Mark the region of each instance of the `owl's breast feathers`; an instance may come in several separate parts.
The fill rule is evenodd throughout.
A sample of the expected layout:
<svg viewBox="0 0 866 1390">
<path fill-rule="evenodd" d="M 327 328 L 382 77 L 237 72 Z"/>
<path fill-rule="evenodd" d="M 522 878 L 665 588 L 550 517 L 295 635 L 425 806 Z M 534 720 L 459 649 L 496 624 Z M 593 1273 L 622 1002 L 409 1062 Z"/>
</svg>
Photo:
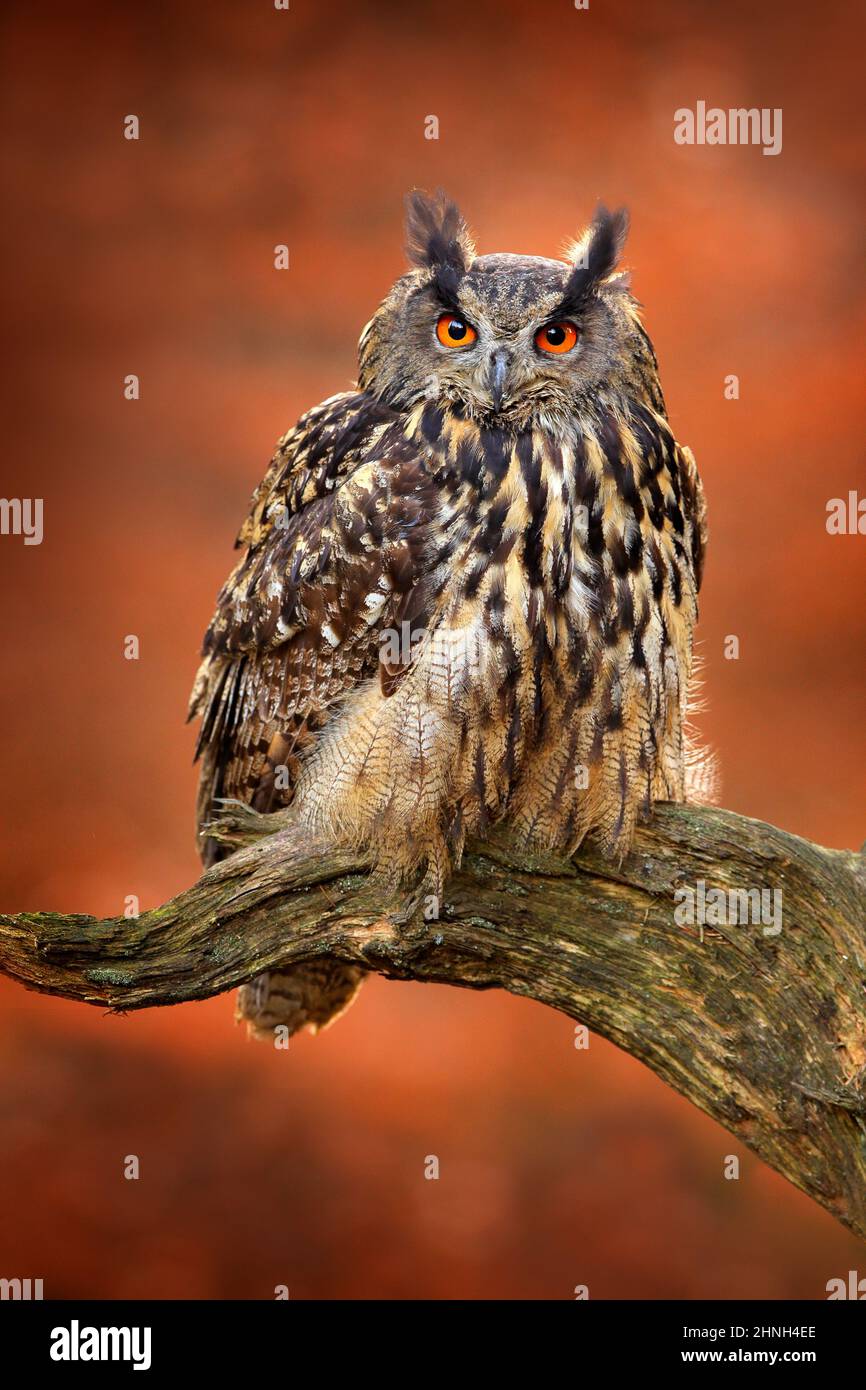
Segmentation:
<svg viewBox="0 0 866 1390">
<path fill-rule="evenodd" d="M 203 716 L 198 748 L 203 758 L 198 820 L 207 822 L 214 797 L 238 798 L 266 809 L 295 797 L 306 823 L 346 841 L 371 843 L 382 867 L 399 877 L 423 867 L 440 882 L 467 835 L 504 816 L 530 839 L 569 848 L 594 831 L 611 853 L 626 849 L 637 816 L 658 799 L 683 799 L 686 757 L 683 726 L 705 537 L 704 497 L 692 454 L 678 446 L 662 413 L 635 401 L 598 402 L 589 418 L 556 436 L 541 427 L 515 434 L 429 402 L 402 416 L 362 392 L 334 397 L 306 415 L 281 442 L 238 539 L 247 549 L 218 597 L 189 711 Z"/>
</svg>

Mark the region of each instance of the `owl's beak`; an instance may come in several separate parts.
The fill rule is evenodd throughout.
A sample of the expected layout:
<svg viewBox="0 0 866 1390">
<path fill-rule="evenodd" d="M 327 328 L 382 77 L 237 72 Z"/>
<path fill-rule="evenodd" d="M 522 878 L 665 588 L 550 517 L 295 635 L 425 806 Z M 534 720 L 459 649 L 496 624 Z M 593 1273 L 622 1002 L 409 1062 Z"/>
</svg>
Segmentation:
<svg viewBox="0 0 866 1390">
<path fill-rule="evenodd" d="M 487 386 L 495 412 L 500 409 L 505 394 L 504 390 L 510 364 L 510 360 L 506 351 L 498 348 L 492 355 L 488 365 Z"/>
</svg>

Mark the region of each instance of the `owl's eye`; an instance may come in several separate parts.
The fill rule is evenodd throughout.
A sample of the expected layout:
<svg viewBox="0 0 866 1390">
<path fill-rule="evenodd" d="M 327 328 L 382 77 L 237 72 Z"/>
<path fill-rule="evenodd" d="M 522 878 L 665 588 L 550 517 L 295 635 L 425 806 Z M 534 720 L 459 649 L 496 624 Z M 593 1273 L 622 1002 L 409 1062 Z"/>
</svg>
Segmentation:
<svg viewBox="0 0 866 1390">
<path fill-rule="evenodd" d="M 439 316 L 436 327 L 437 338 L 443 346 L 451 348 L 464 348 L 470 346 L 477 338 L 477 332 L 472 326 L 458 315 L 446 312 Z"/>
<path fill-rule="evenodd" d="M 575 326 L 571 321 L 564 320 L 550 323 L 543 326 L 535 335 L 535 344 L 544 353 L 561 354 L 571 351 L 577 343 L 579 335 Z"/>
</svg>

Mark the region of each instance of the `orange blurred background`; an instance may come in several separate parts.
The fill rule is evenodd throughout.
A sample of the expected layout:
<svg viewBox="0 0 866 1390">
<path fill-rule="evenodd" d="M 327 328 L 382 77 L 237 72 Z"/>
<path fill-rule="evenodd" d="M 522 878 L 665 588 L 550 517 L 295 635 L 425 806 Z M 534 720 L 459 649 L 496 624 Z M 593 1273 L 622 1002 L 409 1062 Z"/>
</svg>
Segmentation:
<svg viewBox="0 0 866 1390">
<path fill-rule="evenodd" d="M 122 913 L 127 894 L 152 907 L 195 878 L 193 739 L 183 720 L 201 636 L 232 558 L 231 542 L 277 438 L 305 408 L 352 382 L 358 332 L 402 266 L 402 195 L 413 186 L 443 186 L 459 200 L 484 249 L 556 254 L 601 199 L 630 205 L 633 225 L 627 256 L 658 352 L 674 430 L 696 452 L 710 501 L 711 537 L 700 630 L 707 706 L 699 725 L 722 759 L 722 803 L 832 846 L 857 847 L 866 835 L 863 701 L 866 538 L 826 534 L 826 502 L 866 488 L 857 400 L 866 330 L 860 241 L 863 158 L 862 14 L 841 3 L 590 3 L 331 3 L 77 4 L 9 2 L 3 17 L 6 365 L 3 496 L 44 498 L 44 544 L 0 536 L 2 909 Z M 598 1038 L 577 1052 L 571 1022 L 524 1000 L 374 979 L 334 1030 L 280 1052 L 244 1041 L 228 999 L 118 1018 L 0 984 L 0 1276 L 44 1277 L 46 1297 L 271 1297 L 281 1283 L 296 1297 L 569 1297 L 580 1283 L 595 1297 L 824 1297 L 826 1280 L 864 1264 L 864 1246 L 642 1067 Z M 783 148 L 676 146 L 672 113 L 701 99 L 711 105 L 783 108 Z M 275 244 L 290 246 L 291 270 L 274 270 Z M 727 1154 L 741 1156 L 740 1181 L 722 1177 Z M 126 374 L 140 376 L 141 400 L 124 400 Z M 123 659 L 125 635 L 140 637 L 140 661 Z M 123 139 L 125 115 L 139 115 L 140 140 Z M 440 1157 L 440 1181 L 423 1179 L 427 1154 Z M 140 1156 L 140 1180 L 123 1179 L 127 1154 Z M 724 399 L 727 375 L 740 377 L 740 400 Z M 740 637 L 740 660 L 723 658 L 729 634 Z M 423 138 L 428 114 L 440 119 L 439 141 Z"/>
</svg>

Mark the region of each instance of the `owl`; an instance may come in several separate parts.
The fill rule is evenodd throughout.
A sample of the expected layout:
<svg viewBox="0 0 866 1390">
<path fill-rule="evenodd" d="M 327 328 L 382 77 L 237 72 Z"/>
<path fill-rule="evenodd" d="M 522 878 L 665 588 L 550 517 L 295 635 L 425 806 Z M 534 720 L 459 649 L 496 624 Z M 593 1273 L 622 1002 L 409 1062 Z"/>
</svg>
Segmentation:
<svg viewBox="0 0 866 1390">
<path fill-rule="evenodd" d="M 390 883 L 440 898 L 468 838 L 504 822 L 521 844 L 571 852 L 591 835 L 609 856 L 622 856 L 655 801 L 685 799 L 690 761 L 685 718 L 706 533 L 703 490 L 692 453 L 677 443 L 669 426 L 655 354 L 619 262 L 628 216 L 601 208 L 563 260 L 513 254 L 477 254 L 462 214 L 444 195 L 414 192 L 407 201 L 408 271 L 398 279 L 360 335 L 358 385 L 312 408 L 280 441 L 237 539 L 244 552 L 218 596 L 189 710 L 201 717 L 198 822 L 205 863 L 219 852 L 206 832 L 220 799 L 237 799 L 263 812 L 293 803 L 300 827 L 335 844 L 363 847 Z M 323 1026 L 353 999 L 362 972 L 325 962 L 259 978 L 239 993 L 239 1013 L 261 1035 L 277 1024 Z"/>
</svg>

